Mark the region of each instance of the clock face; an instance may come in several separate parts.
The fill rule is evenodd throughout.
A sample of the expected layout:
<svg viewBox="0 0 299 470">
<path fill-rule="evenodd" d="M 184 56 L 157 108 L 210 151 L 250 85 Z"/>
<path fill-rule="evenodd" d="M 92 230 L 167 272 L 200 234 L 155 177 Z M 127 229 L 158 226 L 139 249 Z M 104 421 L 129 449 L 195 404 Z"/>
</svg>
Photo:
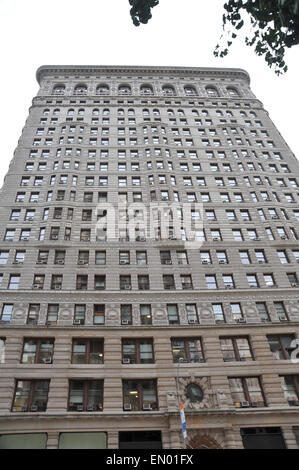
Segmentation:
<svg viewBox="0 0 299 470">
<path fill-rule="evenodd" d="M 186 388 L 185 391 L 186 397 L 192 402 L 201 402 L 203 398 L 204 395 L 202 390 L 201 387 L 194 383 L 190 383 Z"/>
</svg>

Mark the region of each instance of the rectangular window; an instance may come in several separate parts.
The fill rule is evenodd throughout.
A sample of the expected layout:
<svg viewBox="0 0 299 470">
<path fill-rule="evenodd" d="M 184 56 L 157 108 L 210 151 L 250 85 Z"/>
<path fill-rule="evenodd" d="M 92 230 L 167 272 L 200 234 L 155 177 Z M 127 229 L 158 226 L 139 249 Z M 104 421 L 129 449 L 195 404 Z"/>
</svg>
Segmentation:
<svg viewBox="0 0 299 470">
<path fill-rule="evenodd" d="M 175 304 L 168 304 L 167 307 L 168 316 L 169 324 L 178 324 L 181 322 L 179 321 L 178 306 Z"/>
<path fill-rule="evenodd" d="M 250 345 L 249 339 L 246 337 L 224 337 L 220 339 L 220 344 L 223 355 L 224 362 L 247 361 L 252 361 L 254 360 Z"/>
<path fill-rule="evenodd" d="M 68 411 L 103 411 L 103 380 L 70 380 L 69 386 L 69 390 Z"/>
<path fill-rule="evenodd" d="M 137 411 L 156 410 L 158 409 L 157 394 L 157 385 L 156 380 L 123 380 L 123 405 L 124 411 Z"/>
<path fill-rule="evenodd" d="M 268 335 L 267 337 L 270 349 L 273 355 L 273 359 L 278 359 L 287 360 L 291 358 L 292 353 L 297 346 L 295 336 L 293 335 Z"/>
<path fill-rule="evenodd" d="M 282 376 L 281 379 L 282 386 L 284 393 L 284 395 L 290 406 L 298 406 L 299 404 L 299 376 L 297 375 L 288 375 L 286 376 Z"/>
<path fill-rule="evenodd" d="M 46 411 L 47 406 L 49 385 L 50 380 L 17 380 L 16 385 L 12 409 L 13 412 L 42 412 Z"/>
<path fill-rule="evenodd" d="M 173 362 L 177 363 L 182 360 L 183 362 L 194 363 L 200 363 L 205 362 L 202 346 L 201 338 L 172 338 L 172 346 Z"/>
<path fill-rule="evenodd" d="M 228 380 L 231 391 L 232 397 L 235 407 L 250 407 L 248 406 L 261 407 L 266 406 L 266 405 L 259 377 L 229 377 Z"/>
<path fill-rule="evenodd" d="M 73 339 L 72 352 L 72 364 L 103 364 L 103 359 L 104 343 L 102 339 Z"/>
<path fill-rule="evenodd" d="M 140 305 L 140 320 L 142 325 L 151 325 L 152 323 L 152 319 L 151 306 L 149 305 Z"/>
<path fill-rule="evenodd" d="M 130 305 L 121 305 L 121 324 L 124 325 L 132 325 L 132 306 Z"/>
<path fill-rule="evenodd" d="M 12 314 L 13 312 L 13 308 L 14 304 L 3 304 L 1 315 L 1 319 L 0 317 L 2 323 L 10 323 Z"/>
<path fill-rule="evenodd" d="M 153 339 L 122 339 L 122 360 L 123 364 L 145 364 L 154 363 L 153 346 Z"/>
<path fill-rule="evenodd" d="M 51 364 L 52 362 L 54 346 L 54 339 L 50 339 L 46 338 L 42 339 L 25 338 L 24 341 L 23 351 L 22 358 L 21 362 L 28 364 L 37 364 L 35 363 L 44 364 Z"/>
<path fill-rule="evenodd" d="M 84 305 L 75 305 L 74 312 L 73 324 L 76 325 L 84 325 L 85 321 L 86 306 Z"/>
<path fill-rule="evenodd" d="M 105 323 L 105 305 L 99 304 L 95 304 L 94 307 L 94 318 L 93 323 L 96 325 L 104 325 Z"/>
</svg>

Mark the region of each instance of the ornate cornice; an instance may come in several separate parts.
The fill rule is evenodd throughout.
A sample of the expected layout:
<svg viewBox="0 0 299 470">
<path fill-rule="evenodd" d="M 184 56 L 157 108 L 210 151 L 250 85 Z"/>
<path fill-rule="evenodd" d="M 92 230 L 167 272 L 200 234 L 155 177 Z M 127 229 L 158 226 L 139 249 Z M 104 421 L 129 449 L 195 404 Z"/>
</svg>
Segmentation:
<svg viewBox="0 0 299 470">
<path fill-rule="evenodd" d="M 67 65 L 46 65 L 39 67 L 36 73 L 36 77 L 39 85 L 44 75 L 67 74 L 79 75 L 77 74 L 93 74 L 95 75 L 100 73 L 113 74 L 122 74 L 126 73 L 139 74 L 139 75 L 144 74 L 170 75 L 169 74 L 180 76 L 181 75 L 188 75 L 191 77 L 197 76 L 229 78 L 239 78 L 244 79 L 250 84 L 250 76 L 245 70 L 237 68 L 224 68 L 202 67 L 151 66 L 119 66 L 107 65 L 91 66 L 85 65 L 81 66 Z"/>
</svg>

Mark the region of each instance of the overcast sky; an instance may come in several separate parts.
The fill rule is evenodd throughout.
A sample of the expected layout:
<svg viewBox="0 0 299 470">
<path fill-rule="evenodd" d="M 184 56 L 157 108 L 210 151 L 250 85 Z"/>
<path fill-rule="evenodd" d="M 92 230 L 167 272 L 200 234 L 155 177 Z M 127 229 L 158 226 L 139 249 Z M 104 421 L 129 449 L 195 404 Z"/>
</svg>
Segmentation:
<svg viewBox="0 0 299 470">
<path fill-rule="evenodd" d="M 285 76 L 278 78 L 261 57 L 256 56 L 252 49 L 237 40 L 231 48 L 229 55 L 222 59 L 213 57 L 213 51 L 220 37 L 222 28 L 223 0 L 160 0 L 160 4 L 153 9 L 153 17 L 148 24 L 136 27 L 132 24 L 129 12 L 130 6 L 127 0 L 0 0 L 0 40 L 2 52 L 1 57 L 2 72 L 0 76 L 1 107 L 0 120 L 1 144 L 0 175 L 0 187 L 16 147 L 32 101 L 38 90 L 35 74 L 38 67 L 42 65 L 138 65 L 212 67 L 230 67 L 243 68 L 250 74 L 252 90 L 263 103 L 271 118 L 291 149 L 298 158 L 299 154 L 298 121 L 299 45 L 288 52 L 286 57 L 289 70 Z"/>
</svg>

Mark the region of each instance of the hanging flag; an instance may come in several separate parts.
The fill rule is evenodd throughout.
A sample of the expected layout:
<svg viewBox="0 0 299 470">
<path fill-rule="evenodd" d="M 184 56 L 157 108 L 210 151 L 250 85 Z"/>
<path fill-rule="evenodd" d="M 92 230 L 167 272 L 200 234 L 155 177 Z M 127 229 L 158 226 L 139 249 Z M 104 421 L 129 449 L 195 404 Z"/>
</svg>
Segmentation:
<svg viewBox="0 0 299 470">
<path fill-rule="evenodd" d="M 186 423 L 185 416 L 184 412 L 183 405 L 182 401 L 180 401 L 180 415 L 182 428 L 183 436 L 186 440 L 187 436 Z"/>
</svg>

